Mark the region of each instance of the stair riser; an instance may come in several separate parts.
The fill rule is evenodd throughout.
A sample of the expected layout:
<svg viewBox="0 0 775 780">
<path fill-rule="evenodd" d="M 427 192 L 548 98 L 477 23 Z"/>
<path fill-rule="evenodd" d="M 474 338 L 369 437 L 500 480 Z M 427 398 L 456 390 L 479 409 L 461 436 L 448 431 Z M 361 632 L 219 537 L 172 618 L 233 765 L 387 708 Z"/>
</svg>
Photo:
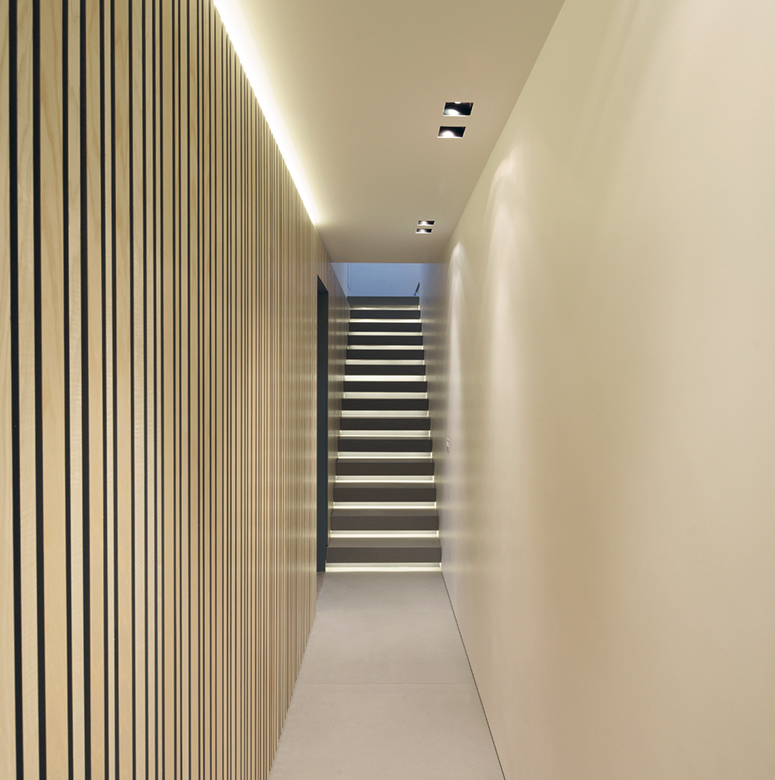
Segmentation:
<svg viewBox="0 0 775 780">
<path fill-rule="evenodd" d="M 432 476 L 434 472 L 434 463 L 432 459 L 427 459 L 415 461 L 406 459 L 392 460 L 372 460 L 362 461 L 346 459 L 337 459 L 336 464 L 336 474 L 340 476 Z"/>
<path fill-rule="evenodd" d="M 414 376 L 425 377 L 425 365 L 400 365 L 375 363 L 373 364 L 350 364 L 346 365 L 345 373 L 347 377 L 364 376 Z"/>
<path fill-rule="evenodd" d="M 424 393 L 427 392 L 427 382 L 421 381 L 408 381 L 406 382 L 398 380 L 394 381 L 389 380 L 385 381 L 367 381 L 345 380 L 344 385 L 345 392 L 362 392 L 385 393 L 408 392 Z"/>
<path fill-rule="evenodd" d="M 366 309 L 362 310 L 354 309 L 350 311 L 350 322 L 365 319 L 415 320 L 420 318 L 419 310 L 415 309 Z"/>
<path fill-rule="evenodd" d="M 429 532 L 438 531 L 439 526 L 437 517 L 414 517 L 408 514 L 403 517 L 338 517 L 332 513 L 331 526 L 332 531 L 399 531 L 424 531 Z"/>
<path fill-rule="evenodd" d="M 361 332 L 378 332 L 401 333 L 421 333 L 422 329 L 420 322 L 402 322 L 398 321 L 392 322 L 365 322 L 351 321 L 349 327 L 350 334 L 355 334 Z"/>
<path fill-rule="evenodd" d="M 424 349 L 410 350 L 399 349 L 395 350 L 361 349 L 348 349 L 346 356 L 348 360 L 368 360 L 378 362 L 383 361 L 406 360 L 425 360 L 425 353 Z"/>
<path fill-rule="evenodd" d="M 430 419 L 426 417 L 409 418 L 387 417 L 382 418 L 376 417 L 343 417 L 341 420 L 341 430 L 363 431 L 372 430 L 421 431 L 426 431 L 430 430 Z"/>
<path fill-rule="evenodd" d="M 414 487 L 399 487 L 395 486 L 363 488 L 353 484 L 335 485 L 333 493 L 335 502 L 436 502 L 436 485 L 426 485 Z"/>
<path fill-rule="evenodd" d="M 340 452 L 409 452 L 427 453 L 432 451 L 432 442 L 431 438 L 418 440 L 410 439 L 380 439 L 358 438 L 349 439 L 340 437 L 338 445 Z"/>
<path fill-rule="evenodd" d="M 403 336 L 399 335 L 377 336 L 348 335 L 348 346 L 356 345 L 381 347 L 379 346 L 416 346 L 421 347 L 423 344 L 423 337 L 409 335 Z"/>
<path fill-rule="evenodd" d="M 351 547 L 341 548 L 329 546 L 327 560 L 331 563 L 360 563 L 364 564 L 375 563 L 441 563 L 441 548 L 430 548 L 420 547 L 416 548 L 396 547 L 368 548 Z"/>
<path fill-rule="evenodd" d="M 396 398 L 392 399 L 380 398 L 344 398 L 342 404 L 343 410 L 352 411 L 428 411 L 429 407 L 429 403 L 428 399 L 415 398 Z"/>
</svg>

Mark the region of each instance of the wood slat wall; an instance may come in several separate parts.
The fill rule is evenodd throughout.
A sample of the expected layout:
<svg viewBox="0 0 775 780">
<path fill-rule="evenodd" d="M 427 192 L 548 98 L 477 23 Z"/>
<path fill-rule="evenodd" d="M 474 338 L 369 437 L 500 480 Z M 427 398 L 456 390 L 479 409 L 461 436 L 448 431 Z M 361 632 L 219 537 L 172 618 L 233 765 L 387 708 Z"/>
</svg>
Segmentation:
<svg viewBox="0 0 775 780">
<path fill-rule="evenodd" d="M 342 385 L 347 303 L 210 0 L 10 0 L 0 14 L 0 414 L 0 777 L 267 777 L 315 613 L 315 360 L 317 276 L 330 290 L 331 457 Z"/>
</svg>

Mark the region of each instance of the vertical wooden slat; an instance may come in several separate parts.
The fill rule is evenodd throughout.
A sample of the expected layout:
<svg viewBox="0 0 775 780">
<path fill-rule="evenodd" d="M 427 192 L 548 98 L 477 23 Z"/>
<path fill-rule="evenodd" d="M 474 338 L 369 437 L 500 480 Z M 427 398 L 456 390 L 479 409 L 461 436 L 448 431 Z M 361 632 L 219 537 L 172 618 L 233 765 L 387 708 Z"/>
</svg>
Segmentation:
<svg viewBox="0 0 775 780">
<path fill-rule="evenodd" d="M 331 284 L 332 272 L 211 0 L 60 0 L 46 7 L 37 0 L 14 0 L 0 23 L 0 100 L 10 108 L 12 83 L 17 101 L 0 122 L 0 183 L 9 194 L 14 162 L 13 196 L 0 215 L 0 445 L 1 571 L 0 774 L 12 776 L 23 762 L 25 776 L 121 777 L 128 776 L 267 777 L 314 613 L 314 510 L 311 491 L 314 438 L 314 293 L 317 274 Z M 341 328 L 332 327 L 332 350 L 344 350 Z M 19 46 L 11 69 L 11 24 Z M 346 304 L 333 295 L 332 317 Z"/>
<path fill-rule="evenodd" d="M 38 733 L 39 681 L 37 671 L 38 644 L 36 524 L 35 377 L 34 262 L 35 248 L 33 165 L 33 4 L 21 2 L 17 10 L 17 88 L 18 244 L 18 323 L 19 465 L 18 492 L 20 497 L 21 609 L 23 696 L 24 774 L 34 776 L 39 772 L 40 739 L 46 736 Z"/>
<path fill-rule="evenodd" d="M 0 211 L 0 321 L 3 325 L 0 329 L 0 517 L 2 521 L 0 525 L 0 734 L 0 776 L 11 778 L 16 775 L 16 741 L 14 665 L 14 600 L 13 437 L 11 339 L 10 327 L 11 317 L 11 231 L 10 126 L 17 118 L 10 113 L 10 46 L 9 12 L 0 13 L 0 191 L 6 204 Z"/>
<path fill-rule="evenodd" d="M 84 280 L 81 317 L 87 343 L 82 354 L 88 376 L 81 374 L 88 393 L 88 408 L 84 403 L 84 459 L 89 458 L 84 473 L 88 478 L 88 488 L 84 505 L 84 570 L 85 576 L 84 613 L 88 620 L 84 628 L 85 661 L 84 673 L 88 712 L 85 716 L 85 756 L 87 772 L 92 772 L 94 777 L 102 777 L 105 757 L 104 752 L 106 727 L 104 704 L 104 625 L 103 618 L 105 598 L 103 570 L 104 498 L 106 487 L 104 479 L 104 417 L 102 335 L 102 234 L 102 187 L 103 139 L 101 129 L 102 76 L 101 59 L 101 0 L 86 0 L 80 40 L 83 79 L 80 152 L 85 158 L 85 200 L 81 200 L 81 209 L 87 211 L 80 221 L 86 237 L 86 250 L 81 257 L 81 273 Z"/>
<path fill-rule="evenodd" d="M 53 766 L 66 767 L 68 763 L 68 737 L 67 654 L 62 651 L 67 645 L 66 565 L 65 488 L 65 394 L 63 325 L 64 319 L 63 262 L 63 165 L 62 22 L 62 7 L 58 2 L 41 14 L 40 25 L 40 198 L 41 321 L 35 325 L 41 329 L 42 397 L 38 400 L 42 405 L 44 558 L 37 563 L 45 567 L 45 679 L 46 703 L 46 761 Z"/>
</svg>

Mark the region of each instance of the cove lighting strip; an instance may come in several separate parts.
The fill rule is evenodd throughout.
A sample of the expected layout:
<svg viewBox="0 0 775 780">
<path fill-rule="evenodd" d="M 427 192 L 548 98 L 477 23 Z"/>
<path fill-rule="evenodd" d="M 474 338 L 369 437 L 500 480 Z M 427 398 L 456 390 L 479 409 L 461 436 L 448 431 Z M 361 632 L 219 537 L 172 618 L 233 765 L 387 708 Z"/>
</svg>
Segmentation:
<svg viewBox="0 0 775 780">
<path fill-rule="evenodd" d="M 353 331 L 348 334 L 350 335 L 359 337 L 364 336 L 397 337 L 422 337 L 422 333 L 419 331 Z M 377 348 L 383 348 L 379 345 L 367 346 L 372 349 Z"/>
<path fill-rule="evenodd" d="M 427 392 L 395 392 L 391 391 L 379 392 L 362 392 L 346 391 L 343 398 L 350 399 L 379 400 L 380 399 L 390 400 L 397 399 L 410 399 L 427 400 L 428 396 Z"/>
<path fill-rule="evenodd" d="M 440 573 L 442 568 L 440 563 L 432 564 L 427 563 L 419 564 L 393 563 L 375 564 L 354 564 L 340 563 L 338 564 L 326 563 L 326 573 L 400 573 L 431 572 Z"/>
<path fill-rule="evenodd" d="M 381 358 L 363 359 L 346 359 L 346 365 L 352 365 L 422 365 L 426 362 L 422 359 L 395 359 L 380 357 Z"/>
<path fill-rule="evenodd" d="M 378 419 L 391 417 L 398 418 L 425 418 L 429 417 L 429 411 L 417 410 L 343 410 L 340 414 L 344 417 L 357 417 Z"/>
<path fill-rule="evenodd" d="M 432 459 L 432 453 L 428 452 L 420 452 L 416 453 L 406 452 L 383 452 L 372 451 L 368 452 L 338 452 L 337 459 L 358 460 L 367 460 L 410 459 L 414 460 L 423 459 Z"/>
<path fill-rule="evenodd" d="M 251 32 L 251 27 L 243 13 L 240 0 L 214 0 L 215 5 L 270 129 L 312 223 L 317 226 L 321 221 L 321 215 L 302 165 L 281 112 L 268 77 Z"/>
<path fill-rule="evenodd" d="M 390 439 L 426 439 L 430 438 L 430 431 L 403 431 L 372 429 L 355 431 L 347 430 L 340 431 L 339 438 L 348 439 L 371 438 Z"/>
<path fill-rule="evenodd" d="M 421 319 L 399 319 L 389 318 L 385 319 L 369 318 L 350 319 L 350 323 L 383 323 L 402 324 L 409 323 L 416 324 L 421 323 Z"/>
<path fill-rule="evenodd" d="M 386 477 L 380 477 L 372 475 L 347 475 L 345 476 L 336 476 L 335 479 L 336 484 L 351 483 L 386 484 L 403 484 L 407 483 L 434 484 L 434 475 L 405 475 Z"/>
<path fill-rule="evenodd" d="M 388 539 L 401 539 L 405 540 L 428 539 L 439 539 L 439 531 L 330 531 L 330 538 L 335 539 L 360 539 L 365 540 Z"/>
<path fill-rule="evenodd" d="M 375 350 L 384 351 L 389 350 L 412 351 L 423 352 L 423 347 L 419 345 L 368 345 L 363 345 L 349 344 L 347 347 L 348 350 Z"/>
<path fill-rule="evenodd" d="M 338 509 L 420 509 L 435 510 L 437 506 L 435 501 L 431 502 L 404 502 L 400 501 L 368 502 L 351 502 L 333 501 L 333 508 Z"/>
<path fill-rule="evenodd" d="M 425 381 L 426 374 L 382 374 L 378 373 L 360 374 L 347 373 L 344 378 L 345 382 L 360 381 L 404 382 L 411 381 Z M 380 365 L 375 365 L 375 370 Z"/>
</svg>

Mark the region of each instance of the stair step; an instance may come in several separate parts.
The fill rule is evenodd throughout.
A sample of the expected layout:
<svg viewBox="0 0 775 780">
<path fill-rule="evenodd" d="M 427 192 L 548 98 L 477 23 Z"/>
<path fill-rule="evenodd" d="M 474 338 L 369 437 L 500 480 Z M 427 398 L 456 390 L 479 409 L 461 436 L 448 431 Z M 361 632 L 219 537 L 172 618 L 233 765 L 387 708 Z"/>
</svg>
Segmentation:
<svg viewBox="0 0 775 780">
<path fill-rule="evenodd" d="M 336 460 L 336 476 L 434 476 L 434 461 L 428 458 L 415 460 L 407 458 L 382 460 L 373 458 L 363 459 L 346 458 Z"/>
<path fill-rule="evenodd" d="M 441 561 L 441 548 L 438 538 L 404 539 L 343 539 L 331 538 L 328 547 L 327 561 L 331 563 L 437 563 Z"/>
<path fill-rule="evenodd" d="M 420 303 L 419 297 L 414 296 L 349 296 L 348 301 L 351 307 L 366 306 L 404 306 L 402 305 L 419 307 Z"/>
<path fill-rule="evenodd" d="M 361 380 L 351 380 L 345 379 L 344 386 L 345 393 L 350 392 L 366 392 L 379 393 L 408 392 L 423 393 L 427 392 L 427 381 L 375 380 L 376 381 Z"/>
<path fill-rule="evenodd" d="M 348 346 L 358 345 L 379 347 L 382 346 L 423 346 L 423 337 L 420 335 L 362 335 L 352 334 L 348 336 Z"/>
<path fill-rule="evenodd" d="M 380 509 L 362 510 L 336 507 L 331 514 L 331 531 L 437 531 L 439 527 L 438 514 L 436 510 L 408 509 Z"/>
<path fill-rule="evenodd" d="M 429 408 L 429 402 L 427 398 L 344 398 L 342 402 L 342 408 L 346 411 L 372 411 L 376 412 L 385 411 L 427 411 Z"/>
<path fill-rule="evenodd" d="M 353 438 L 339 437 L 338 446 L 340 452 L 432 452 L 432 438 L 381 438 L 361 437 Z"/>
<path fill-rule="evenodd" d="M 362 417 L 342 417 L 340 421 L 340 429 L 350 431 L 372 430 L 425 431 L 430 430 L 430 417 L 424 417 Z"/>
<path fill-rule="evenodd" d="M 363 360 L 387 362 L 398 360 L 425 360 L 425 351 L 422 349 L 348 349 L 346 356 L 347 360 Z"/>
<path fill-rule="evenodd" d="M 421 322 L 402 322 L 398 321 L 392 322 L 360 322 L 351 320 L 349 326 L 349 333 L 353 334 L 362 332 L 371 333 L 387 332 L 392 333 L 421 333 L 422 327 Z"/>
<path fill-rule="evenodd" d="M 347 364 L 345 370 L 346 376 L 415 376 L 424 377 L 426 370 L 424 364 L 420 365 L 414 364 L 397 364 L 372 363 L 370 364 Z"/>
<path fill-rule="evenodd" d="M 432 483 L 412 482 L 386 483 L 354 482 L 352 483 L 335 483 L 333 491 L 334 501 L 339 502 L 432 502 L 436 501 L 436 486 Z"/>
<path fill-rule="evenodd" d="M 406 320 L 415 320 L 419 319 L 420 315 L 419 309 L 404 308 L 402 309 L 370 309 L 352 309 L 350 313 L 350 322 L 364 319 L 368 320 L 373 319 Z"/>
</svg>

